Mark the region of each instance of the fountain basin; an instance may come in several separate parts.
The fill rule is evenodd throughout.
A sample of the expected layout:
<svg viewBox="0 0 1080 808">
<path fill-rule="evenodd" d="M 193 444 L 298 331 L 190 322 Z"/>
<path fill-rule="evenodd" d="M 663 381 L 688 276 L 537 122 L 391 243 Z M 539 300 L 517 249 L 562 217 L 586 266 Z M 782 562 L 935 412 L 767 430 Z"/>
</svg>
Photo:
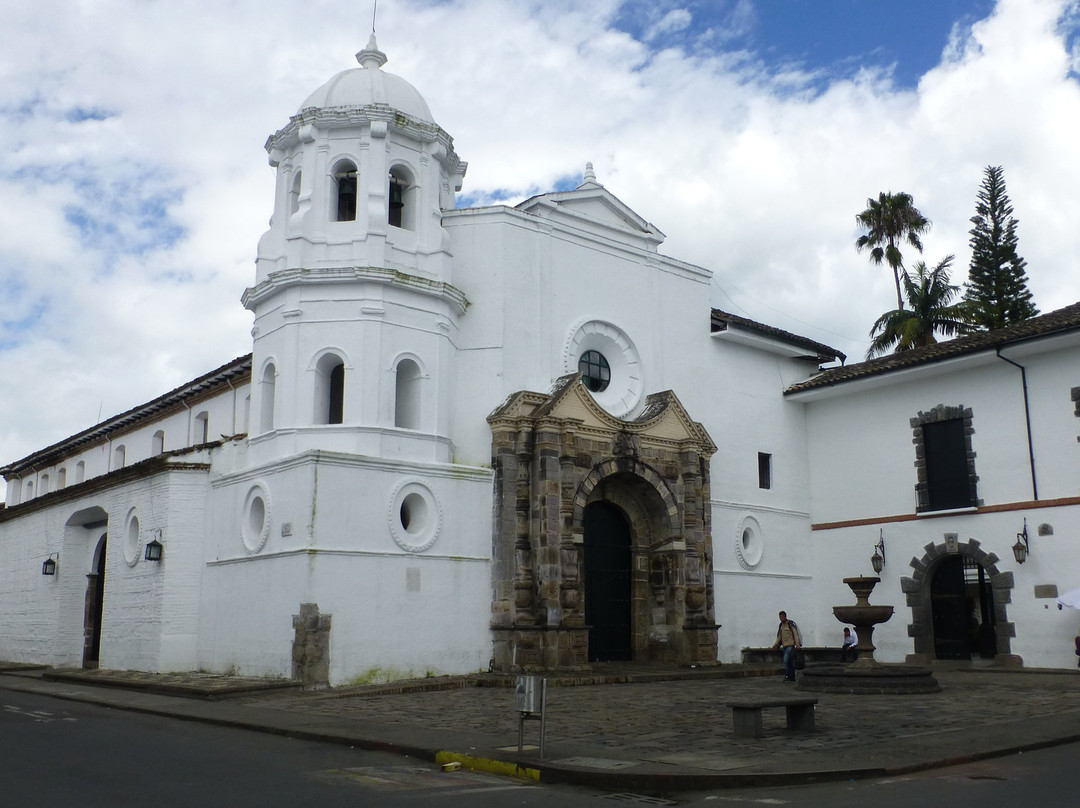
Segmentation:
<svg viewBox="0 0 1080 808">
<path fill-rule="evenodd" d="M 894 614 L 894 607 L 890 605 L 868 605 L 833 606 L 833 613 L 839 621 L 860 627 L 885 622 Z"/>
<path fill-rule="evenodd" d="M 929 669 L 912 666 L 875 663 L 873 667 L 837 666 L 809 666 L 802 672 L 798 687 L 802 690 L 820 692 L 862 695 L 901 695 L 939 692 L 941 687 Z"/>
</svg>

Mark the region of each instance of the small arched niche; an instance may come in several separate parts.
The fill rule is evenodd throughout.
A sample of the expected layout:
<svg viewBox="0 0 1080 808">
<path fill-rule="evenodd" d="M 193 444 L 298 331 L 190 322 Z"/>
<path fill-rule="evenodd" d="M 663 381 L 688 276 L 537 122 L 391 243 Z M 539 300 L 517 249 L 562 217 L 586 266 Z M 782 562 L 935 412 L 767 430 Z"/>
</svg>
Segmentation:
<svg viewBox="0 0 1080 808">
<path fill-rule="evenodd" d="M 276 368 L 273 362 L 266 364 L 262 374 L 260 395 L 261 399 L 260 408 L 260 418 L 259 425 L 261 434 L 274 429 L 276 386 Z"/>
<path fill-rule="evenodd" d="M 209 413 L 206 411 L 202 411 L 195 416 L 193 427 L 193 434 L 192 441 L 194 445 L 199 445 L 207 443 L 209 439 Z"/>
<path fill-rule="evenodd" d="M 421 418 L 421 387 L 422 379 L 421 370 L 416 361 L 405 357 L 397 364 L 395 378 L 395 426 L 407 429 L 419 429 Z"/>
</svg>

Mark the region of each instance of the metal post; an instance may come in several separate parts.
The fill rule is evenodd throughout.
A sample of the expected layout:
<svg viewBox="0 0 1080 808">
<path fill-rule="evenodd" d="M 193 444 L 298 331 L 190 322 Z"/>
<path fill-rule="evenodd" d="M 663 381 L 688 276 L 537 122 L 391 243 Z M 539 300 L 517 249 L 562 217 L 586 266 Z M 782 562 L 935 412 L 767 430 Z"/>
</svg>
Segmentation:
<svg viewBox="0 0 1080 808">
<path fill-rule="evenodd" d="M 546 729 L 546 695 L 547 679 L 537 676 L 518 676 L 515 692 L 515 706 L 519 716 L 518 743 L 518 753 L 523 752 L 524 721 L 539 719 L 541 723 L 539 748 L 541 759 L 544 755 L 544 749 Z"/>
</svg>

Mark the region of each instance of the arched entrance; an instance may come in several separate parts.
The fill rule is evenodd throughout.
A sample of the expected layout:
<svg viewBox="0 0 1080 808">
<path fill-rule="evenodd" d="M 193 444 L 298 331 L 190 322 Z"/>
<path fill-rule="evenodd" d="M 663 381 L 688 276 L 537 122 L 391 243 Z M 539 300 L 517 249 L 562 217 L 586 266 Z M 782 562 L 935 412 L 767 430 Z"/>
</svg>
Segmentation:
<svg viewBox="0 0 1080 808">
<path fill-rule="evenodd" d="M 583 519 L 584 537 L 584 580 L 585 620 L 588 627 L 588 661 L 616 661 L 632 659 L 632 582 L 631 569 L 632 551 L 630 527 L 621 511 L 609 502 L 597 501 L 586 506 Z"/>
<path fill-rule="evenodd" d="M 993 593 L 984 568 L 969 556 L 953 555 L 942 560 L 934 570 L 930 586 L 935 658 L 947 660 L 966 660 L 976 656 L 993 659 L 996 653 L 996 637 Z"/>
<path fill-rule="evenodd" d="M 717 449 L 703 428 L 691 419 L 672 392 L 652 394 L 644 411 L 634 420 L 622 420 L 601 409 L 582 381 L 580 372 L 560 378 L 549 395 L 522 391 L 511 396 L 489 418 L 496 497 L 492 563 L 493 670 L 579 669 L 598 659 L 685 664 L 716 661 L 717 645 L 713 595 L 709 459 Z"/>
<path fill-rule="evenodd" d="M 97 668 L 99 663 L 105 582 L 107 534 L 102 534 L 95 550 L 92 570 L 87 576 L 88 580 L 85 599 L 84 618 L 84 645 L 83 668 Z"/>
<path fill-rule="evenodd" d="M 913 639 L 914 651 L 907 661 L 926 665 L 933 659 L 969 660 L 974 656 L 993 658 L 999 665 L 1020 667 L 1023 661 L 1011 652 L 1011 639 L 1015 634 L 1015 625 L 1009 621 L 1007 610 L 1014 584 L 1012 572 L 999 570 L 997 555 L 984 551 L 976 538 L 960 541 L 955 534 L 945 534 L 942 544 L 926 544 L 924 556 L 911 560 L 912 574 L 900 580 L 912 612 L 907 634 Z"/>
</svg>

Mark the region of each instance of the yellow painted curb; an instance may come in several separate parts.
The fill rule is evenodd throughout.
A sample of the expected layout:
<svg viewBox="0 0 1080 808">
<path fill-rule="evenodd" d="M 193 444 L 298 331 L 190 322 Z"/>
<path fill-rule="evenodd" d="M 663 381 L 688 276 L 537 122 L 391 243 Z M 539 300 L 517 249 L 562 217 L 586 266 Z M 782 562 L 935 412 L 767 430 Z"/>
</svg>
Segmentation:
<svg viewBox="0 0 1080 808">
<path fill-rule="evenodd" d="M 539 781 L 540 777 L 540 770 L 533 768 L 525 767 L 515 763 L 474 756 L 448 751 L 438 751 L 435 757 L 436 764 L 441 765 L 451 762 L 460 762 L 462 766 L 471 770 L 484 771 L 498 774 L 523 778 Z"/>
</svg>

